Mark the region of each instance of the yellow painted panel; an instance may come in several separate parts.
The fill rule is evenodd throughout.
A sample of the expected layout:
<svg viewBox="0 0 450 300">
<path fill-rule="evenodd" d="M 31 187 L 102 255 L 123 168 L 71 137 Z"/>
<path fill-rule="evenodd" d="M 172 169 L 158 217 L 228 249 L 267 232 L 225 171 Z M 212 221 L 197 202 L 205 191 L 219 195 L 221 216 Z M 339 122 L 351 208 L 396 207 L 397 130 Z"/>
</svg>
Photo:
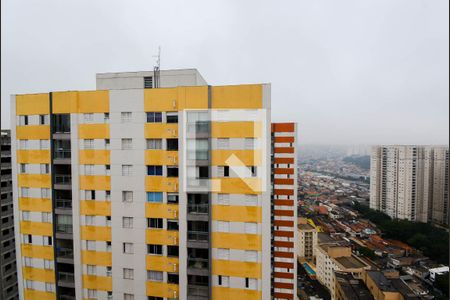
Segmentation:
<svg viewBox="0 0 450 300">
<path fill-rule="evenodd" d="M 217 109 L 241 108 L 246 109 L 257 109 L 263 107 L 262 98 L 262 84 L 256 84 L 252 85 L 241 85 L 219 86 L 212 86 L 212 108 Z"/>
<path fill-rule="evenodd" d="M 38 198 L 19 198 L 19 209 L 23 211 L 42 212 L 51 212 L 52 210 L 52 202 L 50 199 Z"/>
<path fill-rule="evenodd" d="M 37 258 L 41 259 L 54 260 L 54 255 L 53 246 L 43 246 L 27 244 L 22 244 L 21 247 L 21 255 L 24 257 L 28 257 Z"/>
<path fill-rule="evenodd" d="M 178 111 L 177 88 L 160 88 L 156 89 L 144 89 L 144 110 L 147 112 Z"/>
<path fill-rule="evenodd" d="M 52 236 L 53 234 L 53 228 L 51 223 L 36 222 L 26 221 L 21 221 L 20 224 L 20 232 L 23 234 L 28 234 L 46 236 Z"/>
<path fill-rule="evenodd" d="M 76 113 L 77 111 L 78 99 L 78 92 L 76 91 L 67 91 L 65 92 L 53 92 L 52 95 L 52 111 L 57 114 L 60 113 Z"/>
<path fill-rule="evenodd" d="M 147 229 L 146 232 L 146 242 L 147 244 L 168 245 L 178 245 L 179 240 L 179 236 L 178 231 L 171 231 L 159 229 Z"/>
<path fill-rule="evenodd" d="M 48 125 L 26 125 L 24 126 L 17 126 L 16 129 L 16 138 L 20 140 L 21 139 L 50 139 L 50 126 Z"/>
<path fill-rule="evenodd" d="M 79 162 L 81 165 L 85 164 L 102 165 L 106 165 L 110 164 L 110 150 L 80 150 L 79 153 Z"/>
<path fill-rule="evenodd" d="M 54 270 L 29 267 L 25 267 L 21 270 L 23 270 L 23 278 L 26 280 L 30 280 L 44 282 L 55 283 L 55 275 Z"/>
<path fill-rule="evenodd" d="M 39 94 L 16 95 L 16 115 L 32 115 L 49 114 L 50 110 L 49 93 L 41 93 Z"/>
<path fill-rule="evenodd" d="M 50 154 L 50 150 L 17 150 L 17 163 L 39 164 L 44 163 L 50 163 L 51 159 Z"/>
<path fill-rule="evenodd" d="M 243 166 L 241 165 L 250 166 L 261 166 L 261 151 L 259 150 L 212 150 L 212 165 L 217 166 L 222 166 L 226 165 L 231 166 Z"/>
<path fill-rule="evenodd" d="M 100 113 L 109 112 L 109 91 L 105 90 L 96 90 L 94 91 L 79 91 L 78 113 Z"/>
<path fill-rule="evenodd" d="M 155 150 L 145 150 L 145 164 L 148 165 L 178 165 L 178 151 Z"/>
<path fill-rule="evenodd" d="M 157 176 L 146 176 L 145 180 L 146 190 L 147 191 L 152 192 L 177 192 L 178 190 L 178 178 L 167 177 Z"/>
<path fill-rule="evenodd" d="M 212 232 L 212 248 L 226 248 L 244 250 L 256 250 L 261 251 L 262 247 L 261 243 L 261 235 L 251 234 L 230 233 L 218 232 Z"/>
<path fill-rule="evenodd" d="M 92 265 L 103 266 L 112 266 L 112 253 L 110 252 L 90 251 L 84 250 L 82 252 L 82 264 Z"/>
<path fill-rule="evenodd" d="M 89 275 L 83 275 L 82 282 L 83 288 L 87 289 L 91 289 L 105 291 L 112 291 L 112 277 L 103 276 Z"/>
<path fill-rule="evenodd" d="M 262 136 L 262 122 L 244 121 L 237 121 L 233 122 L 211 122 L 211 136 L 214 138 L 257 138 Z"/>
<path fill-rule="evenodd" d="M 109 139 L 110 137 L 109 124 L 80 124 L 79 127 L 79 139 Z"/>
<path fill-rule="evenodd" d="M 175 257 L 157 256 L 151 255 L 147 255 L 146 258 L 146 264 L 147 270 L 161 271 L 166 272 L 174 273 L 178 273 L 179 269 L 179 259 Z"/>
<path fill-rule="evenodd" d="M 212 191 L 218 193 L 241 194 L 261 194 L 261 180 L 258 178 L 232 178 L 226 177 L 228 178 L 213 178 L 211 181 L 211 185 Z"/>
<path fill-rule="evenodd" d="M 208 109 L 208 86 L 197 86 L 195 87 L 178 87 L 178 106 L 180 111 L 184 109 Z"/>
<path fill-rule="evenodd" d="M 228 260 L 212 260 L 212 273 L 215 275 L 220 275 L 238 277 L 261 278 L 262 274 L 261 264 L 253 262 L 234 261 Z"/>
<path fill-rule="evenodd" d="M 38 290 L 24 289 L 24 299 L 27 300 L 37 300 L 35 299 L 44 300 L 56 300 L 56 294 L 57 293 L 40 291 Z"/>
<path fill-rule="evenodd" d="M 80 226 L 81 228 L 81 233 L 80 235 L 82 240 L 87 240 L 106 241 L 111 241 L 111 229 L 110 227 L 102 226 Z"/>
<path fill-rule="evenodd" d="M 258 300 L 262 299 L 262 295 L 261 291 L 252 290 L 244 289 L 230 288 L 214 286 L 212 289 L 212 298 L 216 300 L 234 300 L 239 299 L 254 300 Z"/>
<path fill-rule="evenodd" d="M 111 202 L 109 201 L 101 201 L 83 200 L 81 201 L 80 202 L 80 215 L 86 215 L 105 216 L 111 216 Z"/>
<path fill-rule="evenodd" d="M 80 175 L 80 189 L 83 190 L 111 190 L 111 180 L 110 176 L 98 175 Z"/>
<path fill-rule="evenodd" d="M 18 186 L 20 187 L 41 188 L 50 188 L 51 186 L 51 178 L 49 174 L 18 174 Z"/>
<path fill-rule="evenodd" d="M 261 207 L 257 206 L 241 206 L 219 205 L 212 205 L 212 219 L 217 220 L 235 222 L 251 222 L 262 223 L 262 212 Z"/>
<path fill-rule="evenodd" d="M 176 123 L 146 123 L 144 128 L 144 132 L 145 138 L 177 138 L 178 136 L 178 124 Z"/>
<path fill-rule="evenodd" d="M 164 298 L 177 299 L 179 298 L 179 286 L 175 284 L 171 284 L 162 282 L 155 282 L 147 281 L 146 285 L 147 291 L 147 296 L 162 297 Z"/>
<path fill-rule="evenodd" d="M 178 205 L 174 204 L 154 203 L 146 203 L 146 215 L 145 213 L 146 218 L 161 218 L 174 219 L 178 219 Z"/>
</svg>

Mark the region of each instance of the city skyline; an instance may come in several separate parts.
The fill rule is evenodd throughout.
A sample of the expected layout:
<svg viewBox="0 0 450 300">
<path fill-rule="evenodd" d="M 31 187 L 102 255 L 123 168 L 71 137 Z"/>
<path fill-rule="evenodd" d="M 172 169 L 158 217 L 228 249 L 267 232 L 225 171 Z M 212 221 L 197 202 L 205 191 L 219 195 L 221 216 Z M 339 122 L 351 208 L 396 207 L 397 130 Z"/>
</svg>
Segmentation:
<svg viewBox="0 0 450 300">
<path fill-rule="evenodd" d="M 208 3 L 208 15 L 201 11 L 207 7 L 202 3 L 178 4 L 178 9 L 166 3 L 131 3 L 125 7 L 108 1 L 107 14 L 103 2 L 59 5 L 54 2 L 50 5 L 3 1 L 4 14 L 2 20 L 2 128 L 9 128 L 9 94 L 41 92 L 49 90 L 89 90 L 96 86 L 90 74 L 117 70 L 136 71 L 152 70 L 158 46 L 162 46 L 162 69 L 168 69 L 196 67 L 214 86 L 241 83 L 270 82 L 272 86 L 274 121 L 291 120 L 298 122 L 300 144 L 448 144 L 448 2 L 393 1 L 359 2 L 289 3 L 281 7 L 253 2 L 222 2 Z"/>
</svg>

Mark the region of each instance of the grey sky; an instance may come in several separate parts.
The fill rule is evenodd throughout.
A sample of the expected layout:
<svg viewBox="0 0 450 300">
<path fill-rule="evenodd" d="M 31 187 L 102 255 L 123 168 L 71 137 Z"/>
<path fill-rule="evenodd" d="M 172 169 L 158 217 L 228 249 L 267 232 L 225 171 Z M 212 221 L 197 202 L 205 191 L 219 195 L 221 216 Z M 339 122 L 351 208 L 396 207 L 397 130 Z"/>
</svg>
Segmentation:
<svg viewBox="0 0 450 300">
<path fill-rule="evenodd" d="M 449 132 L 449 6 L 449 0 L 297 1 L 96 1 L 90 0 L 62 1 L 2 0 L 2 27 L 1 88 L 2 128 L 9 128 L 9 94 L 62 90 L 95 89 L 95 72 L 151 70 L 158 45 L 162 47 L 162 68 L 197 68 L 211 85 L 266 82 L 272 83 L 272 121 L 295 121 L 299 123 L 300 142 L 328 144 L 405 143 L 447 144 Z"/>
</svg>

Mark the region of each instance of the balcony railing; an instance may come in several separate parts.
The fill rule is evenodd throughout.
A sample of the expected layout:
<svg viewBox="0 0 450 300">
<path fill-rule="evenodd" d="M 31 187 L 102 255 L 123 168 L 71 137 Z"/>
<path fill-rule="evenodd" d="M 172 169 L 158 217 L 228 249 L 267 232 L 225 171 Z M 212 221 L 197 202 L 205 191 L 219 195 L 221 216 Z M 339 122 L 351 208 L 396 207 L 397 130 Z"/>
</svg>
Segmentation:
<svg viewBox="0 0 450 300">
<path fill-rule="evenodd" d="M 205 297 L 205 299 L 208 299 L 209 295 L 209 290 L 208 286 L 196 286 L 188 285 L 188 290 L 187 292 L 188 296 L 197 297 Z"/>
<path fill-rule="evenodd" d="M 60 175 L 56 174 L 55 177 L 55 184 L 71 184 L 71 175 Z"/>
<path fill-rule="evenodd" d="M 209 267 L 209 261 L 208 259 L 198 258 L 188 258 L 188 266 L 189 268 L 202 269 L 208 269 Z"/>
<path fill-rule="evenodd" d="M 206 214 L 208 214 L 209 209 L 209 205 L 207 204 L 188 204 L 188 213 Z"/>
<path fill-rule="evenodd" d="M 59 209 L 68 209 L 72 208 L 72 200 L 70 199 L 56 199 L 56 208 Z"/>
<path fill-rule="evenodd" d="M 188 231 L 188 241 L 208 241 L 209 239 L 209 234 L 208 232 L 192 231 Z"/>
<path fill-rule="evenodd" d="M 63 258 L 73 258 L 73 249 L 67 248 L 57 248 L 57 251 L 58 257 Z"/>
<path fill-rule="evenodd" d="M 66 233 L 70 234 L 74 232 L 73 231 L 72 224 L 56 224 L 56 232 L 62 233 Z"/>
<path fill-rule="evenodd" d="M 55 150 L 54 153 L 54 158 L 59 159 L 67 159 L 71 158 L 71 151 L 69 150 Z"/>
<path fill-rule="evenodd" d="M 74 274 L 69 272 L 59 272 L 58 275 L 58 280 L 62 282 L 66 282 L 73 283 L 74 281 Z"/>
<path fill-rule="evenodd" d="M 59 295 L 59 298 L 57 299 L 62 300 L 76 300 L 75 296 L 67 295 Z"/>
</svg>

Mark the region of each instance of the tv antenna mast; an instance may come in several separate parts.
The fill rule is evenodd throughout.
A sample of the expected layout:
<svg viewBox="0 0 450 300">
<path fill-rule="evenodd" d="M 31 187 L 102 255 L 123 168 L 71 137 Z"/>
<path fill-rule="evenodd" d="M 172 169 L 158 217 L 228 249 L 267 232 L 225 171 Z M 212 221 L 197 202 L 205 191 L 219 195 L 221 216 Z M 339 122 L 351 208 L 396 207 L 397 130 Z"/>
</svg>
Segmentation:
<svg viewBox="0 0 450 300">
<path fill-rule="evenodd" d="M 159 54 L 152 56 L 157 58 L 156 63 L 156 64 L 154 67 L 154 88 L 159 88 L 160 86 L 160 65 L 161 59 L 160 61 L 161 53 L 161 48 L 159 45 L 158 49 L 158 53 Z"/>
</svg>

